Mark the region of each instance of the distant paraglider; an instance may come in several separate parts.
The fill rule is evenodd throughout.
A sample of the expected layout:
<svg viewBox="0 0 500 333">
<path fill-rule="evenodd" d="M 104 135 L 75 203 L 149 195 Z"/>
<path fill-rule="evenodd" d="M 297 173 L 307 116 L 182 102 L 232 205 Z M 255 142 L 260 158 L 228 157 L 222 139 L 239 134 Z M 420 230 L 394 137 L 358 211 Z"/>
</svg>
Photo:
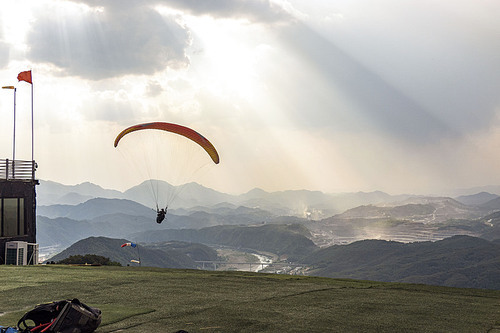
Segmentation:
<svg viewBox="0 0 500 333">
<path fill-rule="evenodd" d="M 165 209 L 163 209 L 157 210 L 157 217 L 156 222 L 159 224 L 161 224 L 164 219 L 165 219 L 168 207 Z"/>
</svg>

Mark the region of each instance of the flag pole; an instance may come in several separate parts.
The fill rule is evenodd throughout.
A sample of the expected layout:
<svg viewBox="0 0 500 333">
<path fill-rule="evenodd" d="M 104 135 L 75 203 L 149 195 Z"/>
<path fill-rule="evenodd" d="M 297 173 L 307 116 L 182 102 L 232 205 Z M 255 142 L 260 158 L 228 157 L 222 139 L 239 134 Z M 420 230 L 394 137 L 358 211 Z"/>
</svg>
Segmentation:
<svg viewBox="0 0 500 333">
<path fill-rule="evenodd" d="M 32 79 L 31 86 L 31 136 L 32 154 L 32 158 L 31 159 L 33 163 L 34 161 L 34 116 L 33 107 L 34 103 L 33 100 L 34 96 L 33 91 L 33 81 Z M 32 73 L 32 70 L 29 71 Z"/>
<path fill-rule="evenodd" d="M 140 256 L 139 245 L 137 245 L 137 249 L 139 262 L 139 266 L 143 265 L 142 264 Z"/>
<path fill-rule="evenodd" d="M 16 88 L 14 88 L 14 106 L 13 123 L 14 121 L 13 128 L 13 163 L 15 163 L 15 156 L 16 138 Z"/>
</svg>

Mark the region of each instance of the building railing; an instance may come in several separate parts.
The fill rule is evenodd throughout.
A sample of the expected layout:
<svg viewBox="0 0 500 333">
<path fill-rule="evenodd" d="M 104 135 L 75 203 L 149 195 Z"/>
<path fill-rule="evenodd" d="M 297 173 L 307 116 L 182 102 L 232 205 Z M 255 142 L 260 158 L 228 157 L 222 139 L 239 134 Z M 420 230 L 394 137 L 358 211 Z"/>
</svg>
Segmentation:
<svg viewBox="0 0 500 333">
<path fill-rule="evenodd" d="M 35 173 L 37 166 L 36 161 L 24 161 L 18 160 L 0 159 L 0 179 L 4 179 L 9 180 L 9 179 L 16 180 L 35 180 Z"/>
</svg>

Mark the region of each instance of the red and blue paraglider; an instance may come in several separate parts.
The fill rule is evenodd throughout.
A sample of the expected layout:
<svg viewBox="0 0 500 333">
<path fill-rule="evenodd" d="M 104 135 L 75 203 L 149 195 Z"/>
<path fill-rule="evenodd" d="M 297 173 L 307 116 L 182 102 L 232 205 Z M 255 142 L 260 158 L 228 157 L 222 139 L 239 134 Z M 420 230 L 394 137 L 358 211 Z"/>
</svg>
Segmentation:
<svg viewBox="0 0 500 333">
<path fill-rule="evenodd" d="M 128 242 L 123 244 L 122 243 L 121 248 L 122 248 L 130 246 L 130 247 L 137 248 L 137 252 L 138 260 L 131 260 L 131 262 L 136 263 L 140 265 L 141 265 L 140 255 L 139 250 L 139 248 L 136 243 L 130 242 Z"/>
</svg>

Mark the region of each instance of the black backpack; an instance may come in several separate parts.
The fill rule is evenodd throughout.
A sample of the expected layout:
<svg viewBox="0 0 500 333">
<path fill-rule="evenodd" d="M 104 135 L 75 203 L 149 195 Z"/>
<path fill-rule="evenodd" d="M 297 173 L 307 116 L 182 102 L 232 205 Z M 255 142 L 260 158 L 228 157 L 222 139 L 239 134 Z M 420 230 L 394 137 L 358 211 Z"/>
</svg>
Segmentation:
<svg viewBox="0 0 500 333">
<path fill-rule="evenodd" d="M 26 313 L 18 322 L 17 326 L 20 332 L 33 332 L 56 333 L 90 333 L 95 331 L 101 322 L 101 312 L 98 308 L 91 307 L 81 302 L 77 299 L 65 300 L 49 303 L 37 305 L 34 309 Z M 26 321 L 32 321 L 36 326 L 29 326 Z"/>
</svg>

